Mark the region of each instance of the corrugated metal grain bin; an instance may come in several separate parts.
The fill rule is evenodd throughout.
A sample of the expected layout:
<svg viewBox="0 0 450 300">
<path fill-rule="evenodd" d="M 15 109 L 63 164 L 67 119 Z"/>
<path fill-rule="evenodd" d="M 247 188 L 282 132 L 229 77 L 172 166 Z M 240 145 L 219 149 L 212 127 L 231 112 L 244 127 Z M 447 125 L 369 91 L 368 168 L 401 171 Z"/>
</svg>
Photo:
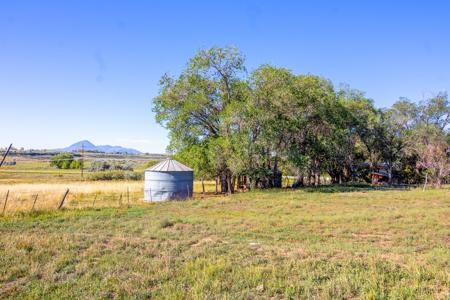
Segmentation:
<svg viewBox="0 0 450 300">
<path fill-rule="evenodd" d="M 145 170 L 144 197 L 144 201 L 164 201 L 174 199 L 178 199 L 178 200 L 192 197 L 193 189 L 193 170 L 186 166 L 172 159 L 167 159 L 154 166 Z"/>
</svg>

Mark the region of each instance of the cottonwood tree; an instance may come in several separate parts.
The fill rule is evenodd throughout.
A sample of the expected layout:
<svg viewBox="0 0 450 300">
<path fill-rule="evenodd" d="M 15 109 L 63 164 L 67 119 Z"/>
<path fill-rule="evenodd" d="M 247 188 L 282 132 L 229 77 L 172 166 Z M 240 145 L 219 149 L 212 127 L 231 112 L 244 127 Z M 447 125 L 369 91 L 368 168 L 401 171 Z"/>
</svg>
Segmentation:
<svg viewBox="0 0 450 300">
<path fill-rule="evenodd" d="M 161 89 L 158 96 L 154 98 L 154 110 L 157 121 L 169 130 L 170 141 L 169 150 L 176 153 L 176 157 L 194 168 L 197 176 L 213 178 L 220 184 L 221 192 L 232 193 L 237 186 L 256 187 L 264 188 L 281 186 L 281 170 L 293 170 L 297 178 L 295 186 L 306 184 L 319 185 L 324 171 L 329 174 L 333 183 L 340 183 L 352 180 L 368 180 L 369 171 L 354 172 L 362 166 L 368 166 L 373 170 L 382 165 L 387 167 L 389 183 L 393 183 L 393 174 L 400 174 L 399 178 L 409 182 L 418 182 L 425 172 L 432 174 L 430 179 L 439 185 L 448 174 L 446 161 L 449 142 L 450 107 L 447 95 L 442 93 L 426 101 L 415 103 L 403 98 L 387 109 L 376 109 L 371 100 L 366 98 L 363 92 L 344 87 L 336 91 L 329 80 L 313 75 L 297 75 L 285 68 L 263 65 L 247 75 L 243 56 L 234 48 L 212 48 L 199 51 L 190 61 L 178 77 L 163 76 L 160 83 Z"/>
<path fill-rule="evenodd" d="M 429 174 L 431 178 L 430 178 L 435 187 L 440 188 L 442 184 L 442 179 L 449 175 L 450 175 L 450 158 L 448 153 L 449 149 L 449 144 L 444 140 L 438 142 L 437 141 L 431 144 L 425 145 L 420 151 L 420 157 L 417 163 L 419 168 L 420 167 L 424 168 L 428 171 L 427 175 Z"/>
<path fill-rule="evenodd" d="M 328 140 L 328 148 L 329 156 L 326 163 L 326 169 L 330 176 L 333 183 L 340 183 L 352 180 L 353 170 L 357 165 L 365 161 L 366 157 L 371 157 L 371 153 L 372 145 L 370 144 L 377 113 L 371 100 L 366 98 L 363 92 L 349 88 L 344 84 L 337 93 L 338 102 L 333 113 L 335 124 L 332 135 Z"/>
<path fill-rule="evenodd" d="M 249 174 L 253 185 L 258 185 L 262 187 L 281 187 L 281 179 L 279 169 L 279 165 L 286 157 L 289 144 L 289 128 L 292 124 L 292 119 L 295 118 L 297 122 L 301 122 L 302 118 L 300 114 L 301 110 L 296 105 L 295 98 L 293 92 L 293 82 L 295 78 L 289 70 L 282 68 L 278 68 L 268 65 L 263 65 L 251 73 L 249 85 L 252 91 L 251 96 L 247 98 L 247 113 L 248 121 L 246 125 L 251 143 L 254 145 L 253 152 L 255 155 Z"/>
<path fill-rule="evenodd" d="M 336 113 L 338 105 L 336 94 L 330 81 L 313 75 L 302 75 L 297 77 L 295 84 L 295 97 L 301 110 L 302 118 L 304 121 L 297 125 L 304 128 L 297 128 L 297 137 L 294 141 L 304 145 L 302 145 L 304 152 L 309 161 L 308 182 L 314 185 L 319 185 L 321 173 L 325 170 L 325 163 L 330 157 L 329 146 L 329 142 L 333 135 L 335 129 L 340 127 L 339 117 Z"/>
<path fill-rule="evenodd" d="M 406 99 L 402 99 L 394 104 L 390 110 L 390 117 L 394 127 L 401 135 L 400 140 L 404 144 L 403 153 L 404 160 L 411 164 L 415 161 L 416 171 L 418 173 L 425 171 L 430 174 L 431 180 L 436 186 L 440 186 L 443 179 L 450 174 L 447 168 L 449 144 L 447 138 L 449 133 L 450 115 L 450 105 L 447 94 L 441 93 L 436 96 L 417 104 Z"/>
<path fill-rule="evenodd" d="M 208 50 L 201 50 L 190 60 L 187 66 L 180 76 L 176 78 L 164 75 L 160 82 L 161 89 L 158 96 L 154 98 L 154 105 L 153 109 L 156 114 L 156 120 L 169 130 L 170 143 L 169 149 L 174 152 L 180 152 L 197 145 L 212 146 L 207 152 L 213 155 L 216 176 L 220 176 L 222 191 L 231 191 L 230 181 L 232 175 L 226 158 L 222 153 L 220 140 L 231 135 L 232 129 L 225 121 L 228 107 L 233 103 L 241 101 L 239 92 L 241 83 L 241 77 L 245 71 L 243 56 L 234 48 L 212 48 Z"/>
</svg>

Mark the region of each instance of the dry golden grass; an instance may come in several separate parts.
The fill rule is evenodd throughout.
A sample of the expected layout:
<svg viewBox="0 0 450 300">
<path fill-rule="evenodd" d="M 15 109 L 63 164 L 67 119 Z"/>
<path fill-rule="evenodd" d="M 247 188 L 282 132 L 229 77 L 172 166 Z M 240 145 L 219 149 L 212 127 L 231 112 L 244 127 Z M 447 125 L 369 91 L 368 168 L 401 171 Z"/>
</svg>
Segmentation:
<svg viewBox="0 0 450 300">
<path fill-rule="evenodd" d="M 5 210 L 6 214 L 16 213 L 22 211 L 30 211 L 33 206 L 34 198 L 37 194 L 38 196 L 34 210 L 50 210 L 55 209 L 58 205 L 64 192 L 69 189 L 69 195 L 65 202 L 64 207 L 69 209 L 92 207 L 114 207 L 126 204 L 137 204 L 143 202 L 143 181 L 94 181 L 96 182 L 83 181 L 73 182 L 70 181 L 66 182 L 42 183 L 24 183 L 0 185 L 0 212 L 2 212 L 7 192 L 9 191 L 8 201 Z M 201 197 L 201 182 L 194 182 L 194 197 Z M 205 182 L 205 188 L 208 193 L 215 191 L 214 182 Z"/>
<path fill-rule="evenodd" d="M 38 195 L 35 207 L 36 210 L 48 210 L 55 209 L 58 205 L 64 192 L 69 188 L 69 194 L 65 202 L 64 207 L 69 208 L 81 208 L 94 205 L 94 198 L 96 207 L 115 206 L 119 205 L 120 196 L 122 193 L 122 203 L 128 202 L 128 191 L 130 196 L 130 201 L 136 202 L 141 198 L 143 192 L 142 183 L 131 181 L 129 182 L 77 182 L 55 183 L 33 183 L 35 184 L 26 183 L 7 185 L 0 185 L 1 209 L 3 209 L 4 200 L 9 189 L 9 197 L 6 208 L 6 213 L 11 213 L 19 211 L 30 211 L 33 205 L 35 195 Z"/>
</svg>

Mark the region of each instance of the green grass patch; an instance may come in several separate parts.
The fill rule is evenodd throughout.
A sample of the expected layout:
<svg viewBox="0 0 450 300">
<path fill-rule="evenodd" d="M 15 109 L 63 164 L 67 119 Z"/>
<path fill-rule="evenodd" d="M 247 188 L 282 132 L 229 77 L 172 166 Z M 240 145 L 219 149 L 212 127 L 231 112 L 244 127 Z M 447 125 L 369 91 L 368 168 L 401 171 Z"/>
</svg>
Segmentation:
<svg viewBox="0 0 450 300">
<path fill-rule="evenodd" d="M 349 190 L 339 190 L 331 193 L 326 190 L 282 190 L 260 191 L 237 194 L 230 197 L 220 197 L 177 202 L 157 203 L 99 209 L 91 208 L 57 211 L 46 211 L 9 215 L 0 218 L 0 296 L 4 298 L 115 298 L 196 299 L 200 298 L 251 299 L 347 299 L 352 298 L 375 299 L 448 299 L 450 288 L 450 190 L 362 190 L 358 188 Z"/>
</svg>

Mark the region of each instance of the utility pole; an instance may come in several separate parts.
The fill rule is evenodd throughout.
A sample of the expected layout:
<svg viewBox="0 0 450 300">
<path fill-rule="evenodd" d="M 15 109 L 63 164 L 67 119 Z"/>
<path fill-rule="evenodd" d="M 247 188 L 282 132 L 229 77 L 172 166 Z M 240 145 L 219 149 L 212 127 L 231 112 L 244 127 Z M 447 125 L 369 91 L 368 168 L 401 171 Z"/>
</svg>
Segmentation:
<svg viewBox="0 0 450 300">
<path fill-rule="evenodd" d="M 10 144 L 3 157 L 0 163 L 0 167 L 2 166 L 4 162 L 12 147 L 12 144 Z"/>
<path fill-rule="evenodd" d="M 81 149 L 81 157 L 80 162 L 81 176 L 83 179 L 84 171 L 84 145 L 82 142 Z"/>
</svg>

